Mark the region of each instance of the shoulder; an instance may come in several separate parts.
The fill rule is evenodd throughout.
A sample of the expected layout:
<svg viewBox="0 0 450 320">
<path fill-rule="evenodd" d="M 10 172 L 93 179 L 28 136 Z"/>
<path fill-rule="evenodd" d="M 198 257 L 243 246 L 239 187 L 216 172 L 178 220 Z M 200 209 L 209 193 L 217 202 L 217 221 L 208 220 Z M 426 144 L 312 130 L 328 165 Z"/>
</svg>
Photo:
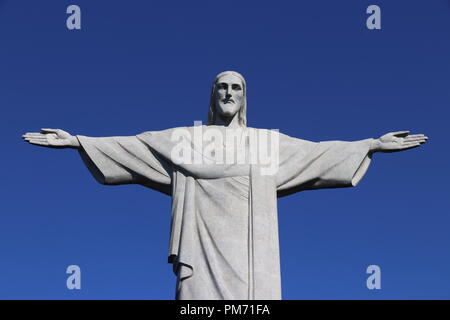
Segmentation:
<svg viewBox="0 0 450 320">
<path fill-rule="evenodd" d="M 316 143 L 316 142 L 299 138 L 291 136 L 287 134 L 280 132 L 279 129 L 271 129 L 257 128 L 249 127 L 250 130 L 254 130 L 256 133 L 261 134 L 268 134 L 273 133 L 275 132 L 278 136 L 280 140 L 281 143 L 285 143 L 304 144 Z"/>
<path fill-rule="evenodd" d="M 173 127 L 175 128 L 170 128 L 161 130 L 147 131 L 145 131 L 136 135 L 136 136 L 141 137 L 148 137 L 157 135 L 161 136 L 170 135 L 174 132 L 179 131 L 189 131 L 193 130 L 191 128 L 193 127 Z"/>
</svg>

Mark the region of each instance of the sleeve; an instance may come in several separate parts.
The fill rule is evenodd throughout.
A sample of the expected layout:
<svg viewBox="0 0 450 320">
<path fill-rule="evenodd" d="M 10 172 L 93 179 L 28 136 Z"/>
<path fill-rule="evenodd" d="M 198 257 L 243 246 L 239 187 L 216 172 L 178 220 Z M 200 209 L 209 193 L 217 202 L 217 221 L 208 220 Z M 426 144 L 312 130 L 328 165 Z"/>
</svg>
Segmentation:
<svg viewBox="0 0 450 320">
<path fill-rule="evenodd" d="M 118 137 L 103 137 L 95 138 L 77 135 L 81 146 L 79 152 L 86 166 L 97 181 L 102 184 L 109 185 L 134 184 L 140 184 L 169 195 L 171 194 L 172 165 L 161 157 L 145 143 L 136 136 Z"/>
<path fill-rule="evenodd" d="M 337 141 L 313 142 L 285 136 L 280 142 L 280 152 L 279 169 L 276 175 L 277 191 L 279 197 L 285 196 L 299 191 L 326 188 L 335 188 L 356 186 L 365 174 L 371 161 L 370 145 L 374 139 L 367 139 L 353 142 Z"/>
</svg>

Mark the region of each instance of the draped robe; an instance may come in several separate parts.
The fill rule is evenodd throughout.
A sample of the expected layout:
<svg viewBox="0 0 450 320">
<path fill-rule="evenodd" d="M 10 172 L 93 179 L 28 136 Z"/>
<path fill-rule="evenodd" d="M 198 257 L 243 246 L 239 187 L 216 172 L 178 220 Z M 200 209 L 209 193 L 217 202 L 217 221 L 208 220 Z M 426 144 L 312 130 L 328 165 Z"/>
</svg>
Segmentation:
<svg viewBox="0 0 450 320">
<path fill-rule="evenodd" d="M 172 151 L 176 143 L 172 135 L 175 130 L 182 129 L 192 133 L 195 127 L 184 127 L 157 131 L 150 131 L 134 136 L 97 138 L 77 136 L 81 144 L 80 153 L 86 165 L 98 182 L 108 185 L 129 184 L 139 184 L 172 196 L 172 213 L 169 249 L 169 260 L 177 277 L 176 299 L 281 299 L 281 290 L 277 211 L 277 198 L 304 190 L 355 186 L 365 174 L 370 162 L 370 146 L 372 139 L 350 142 L 338 141 L 314 142 L 295 138 L 279 133 L 278 170 L 271 174 L 262 174 L 260 163 L 249 163 L 215 164 L 192 164 L 174 163 Z M 266 129 L 245 128 L 257 135 Z M 205 154 L 192 144 L 192 153 L 198 152 L 204 159 Z M 251 142 L 246 139 L 246 150 L 251 154 Z M 219 126 L 202 126 L 206 129 Z"/>
</svg>

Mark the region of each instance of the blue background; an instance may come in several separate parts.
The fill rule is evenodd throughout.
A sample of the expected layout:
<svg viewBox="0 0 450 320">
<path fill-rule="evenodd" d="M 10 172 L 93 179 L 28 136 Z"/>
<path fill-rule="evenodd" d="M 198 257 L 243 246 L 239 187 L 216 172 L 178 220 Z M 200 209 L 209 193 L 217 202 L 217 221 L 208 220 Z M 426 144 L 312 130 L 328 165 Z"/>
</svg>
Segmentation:
<svg viewBox="0 0 450 320">
<path fill-rule="evenodd" d="M 0 299 L 170 299 L 174 297 L 175 279 L 167 262 L 171 198 L 139 186 L 102 186 L 93 179 L 74 150 L 57 150 L 31 146 L 21 140 L 21 134 L 47 127 L 90 136 L 132 135 L 145 131 L 193 125 L 194 120 L 206 120 L 210 86 L 215 74 L 225 70 L 237 70 L 245 76 L 248 84 L 248 125 L 261 128 L 277 128 L 288 135 L 310 140 L 356 140 L 379 136 L 389 131 L 408 130 L 429 135 L 430 141 L 422 147 L 396 154 L 376 154 L 367 175 L 356 188 L 302 192 L 279 200 L 279 212 L 283 299 L 450 299 L 449 165 L 450 49 L 450 0 L 418 1 L 221 1 L 42 1 L 0 0 L 0 85 L 1 127 Z M 80 5 L 82 12 L 82 31 L 69 31 L 66 27 L 66 7 L 71 4 Z M 382 31 L 366 29 L 366 7 L 371 4 L 380 5 L 382 12 Z M 82 290 L 66 289 L 66 267 L 73 263 L 82 268 Z M 372 264 L 380 265 L 382 271 L 381 290 L 368 290 L 366 268 Z"/>
</svg>

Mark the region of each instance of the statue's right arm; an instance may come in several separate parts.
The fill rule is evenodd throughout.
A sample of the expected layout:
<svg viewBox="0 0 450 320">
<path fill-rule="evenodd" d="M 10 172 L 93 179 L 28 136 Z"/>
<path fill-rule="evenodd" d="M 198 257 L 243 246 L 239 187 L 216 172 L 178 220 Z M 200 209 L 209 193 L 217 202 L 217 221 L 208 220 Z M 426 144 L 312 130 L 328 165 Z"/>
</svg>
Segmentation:
<svg viewBox="0 0 450 320">
<path fill-rule="evenodd" d="M 23 139 L 31 144 L 45 147 L 54 148 L 67 148 L 80 149 L 80 143 L 77 137 L 72 135 L 65 131 L 60 129 L 41 129 L 41 133 L 27 133 L 22 136 Z"/>
</svg>

